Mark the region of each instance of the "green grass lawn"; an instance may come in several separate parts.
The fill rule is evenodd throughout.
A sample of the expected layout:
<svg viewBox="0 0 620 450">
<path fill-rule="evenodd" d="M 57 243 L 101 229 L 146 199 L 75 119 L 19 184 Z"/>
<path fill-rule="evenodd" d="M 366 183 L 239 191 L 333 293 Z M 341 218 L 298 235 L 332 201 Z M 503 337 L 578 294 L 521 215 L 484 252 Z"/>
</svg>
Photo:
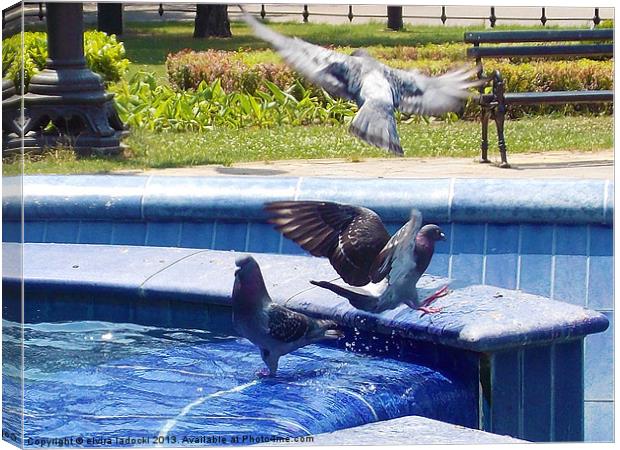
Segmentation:
<svg viewBox="0 0 620 450">
<path fill-rule="evenodd" d="M 167 55 L 188 48 L 196 51 L 209 49 L 228 50 L 269 50 L 268 45 L 254 36 L 244 22 L 231 21 L 232 38 L 209 38 L 199 39 L 193 38 L 193 22 L 182 22 L 130 22 L 125 24 L 125 32 L 120 39 L 124 42 L 128 58 L 132 63 L 129 70 L 129 76 L 140 70 L 152 71 L 163 80 L 166 76 L 164 63 Z M 316 44 L 350 48 L 360 48 L 407 46 L 419 46 L 434 43 L 462 43 L 465 31 L 485 30 L 484 26 L 408 26 L 404 30 L 396 32 L 386 29 L 385 21 L 360 24 L 340 24 L 336 25 L 315 23 L 269 23 L 270 28 L 289 36 L 295 36 Z M 530 29 L 543 27 L 499 26 L 495 30 L 525 28 Z M 258 59 L 272 59 L 270 50 Z"/>
<path fill-rule="evenodd" d="M 327 158 L 346 158 L 354 161 L 366 158 L 388 156 L 385 151 L 369 146 L 348 134 L 345 126 L 315 126 L 297 127 L 286 126 L 270 129 L 246 129 L 236 130 L 221 128 L 202 133 L 158 133 L 135 129 L 125 141 L 128 149 L 125 155 L 115 158 L 76 158 L 71 150 L 55 150 L 43 155 L 27 157 L 24 165 L 25 173 L 99 173 L 127 169 L 141 169 L 190 166 L 204 164 L 230 164 L 247 161 L 270 161 L 282 159 Z M 609 116 L 597 117 L 555 117 L 543 116 L 507 122 L 506 136 L 509 153 L 563 150 L 593 151 L 613 148 L 613 118 Z M 437 156 L 474 157 L 479 153 L 480 127 L 478 122 L 459 121 L 451 123 L 444 122 L 400 124 L 399 129 L 406 156 Z M 18 162 L 5 160 L 3 171 L 5 175 L 17 174 L 21 170 Z M 491 156 L 497 156 L 496 137 L 491 126 Z"/>
</svg>

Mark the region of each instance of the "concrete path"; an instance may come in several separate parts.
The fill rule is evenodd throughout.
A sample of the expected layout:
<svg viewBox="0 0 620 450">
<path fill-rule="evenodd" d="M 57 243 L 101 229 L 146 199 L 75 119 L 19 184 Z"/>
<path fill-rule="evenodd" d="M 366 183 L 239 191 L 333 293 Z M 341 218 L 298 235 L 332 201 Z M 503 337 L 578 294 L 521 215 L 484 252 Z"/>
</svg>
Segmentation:
<svg viewBox="0 0 620 450">
<path fill-rule="evenodd" d="M 232 175 L 304 177 L 399 178 L 544 178 L 614 179 L 614 154 L 612 150 L 598 152 L 587 153 L 575 152 L 553 152 L 509 155 L 509 161 L 512 165 L 512 169 L 501 169 L 492 164 L 479 164 L 472 158 L 386 158 L 368 159 L 358 162 L 353 162 L 341 159 L 293 160 L 266 162 L 238 163 L 228 167 L 219 165 L 197 166 L 185 168 L 155 169 L 144 171 L 149 174 L 187 176 L 228 176 Z"/>
</svg>

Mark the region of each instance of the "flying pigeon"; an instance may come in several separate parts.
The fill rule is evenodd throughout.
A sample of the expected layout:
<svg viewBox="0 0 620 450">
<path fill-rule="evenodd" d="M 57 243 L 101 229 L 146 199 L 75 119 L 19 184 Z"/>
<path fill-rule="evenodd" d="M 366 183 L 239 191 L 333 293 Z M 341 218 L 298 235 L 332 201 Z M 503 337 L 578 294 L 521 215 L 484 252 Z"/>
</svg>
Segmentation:
<svg viewBox="0 0 620 450">
<path fill-rule="evenodd" d="M 252 256 L 241 256 L 236 261 L 235 280 L 232 295 L 233 325 L 239 334 L 248 339 L 260 349 L 262 358 L 268 368 L 259 372 L 258 376 L 275 376 L 277 371 L 279 358 L 284 355 L 304 346 L 326 339 L 337 339 L 343 336 L 336 322 L 329 320 L 319 320 L 291 310 L 283 306 L 273 303 L 266 289 L 260 267 Z"/>
<path fill-rule="evenodd" d="M 390 236 L 379 216 L 368 208 L 330 202 L 312 201 L 278 201 L 265 204 L 265 209 L 271 216 L 269 220 L 286 237 L 292 240 L 314 256 L 328 257 L 332 266 L 350 287 L 345 287 L 326 281 L 311 281 L 311 283 L 334 292 L 348 299 L 354 307 L 371 312 L 380 312 L 395 308 L 402 303 L 428 314 L 441 311 L 429 305 L 437 298 L 447 294 L 446 285 L 423 301 L 419 301 L 416 284 L 429 265 L 434 252 L 435 241 L 447 239 L 438 225 L 429 224 L 422 227 L 422 214 L 414 208 L 409 220 L 394 236 Z"/>
<path fill-rule="evenodd" d="M 270 43 L 286 62 L 308 80 L 324 89 L 331 95 L 355 101 L 359 109 L 350 126 L 351 133 L 369 144 L 386 149 L 399 156 L 403 155 L 394 115 L 395 109 L 405 114 L 438 115 L 448 112 L 461 110 L 464 99 L 472 95 L 467 89 L 480 85 L 483 81 L 469 79 L 478 71 L 464 68 L 435 77 L 429 77 L 415 70 L 401 70 L 391 68 L 379 62 L 362 49 L 355 50 L 350 56 L 315 45 L 296 38 L 291 38 L 280 34 L 270 29 L 248 14 L 241 7 L 244 19 L 252 28 L 256 36 Z"/>
</svg>

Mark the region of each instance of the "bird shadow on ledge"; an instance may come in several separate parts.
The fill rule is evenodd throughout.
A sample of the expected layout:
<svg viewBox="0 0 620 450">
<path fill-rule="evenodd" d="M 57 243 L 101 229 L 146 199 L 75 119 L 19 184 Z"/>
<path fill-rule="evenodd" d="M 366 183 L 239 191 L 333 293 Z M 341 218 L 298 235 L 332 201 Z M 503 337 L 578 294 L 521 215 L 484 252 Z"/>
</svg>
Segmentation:
<svg viewBox="0 0 620 450">
<path fill-rule="evenodd" d="M 614 167 L 614 160 L 588 160 L 586 161 L 574 161 L 539 163 L 519 163 L 515 164 L 511 163 L 511 169 L 516 170 L 520 170 L 531 169 L 535 170 L 558 169 L 583 168 L 606 167 Z"/>
<path fill-rule="evenodd" d="M 215 170 L 220 173 L 230 175 L 245 175 L 266 176 L 270 176 L 281 175 L 287 173 L 286 171 L 282 170 L 274 169 L 252 168 L 230 167 L 217 167 Z"/>
</svg>

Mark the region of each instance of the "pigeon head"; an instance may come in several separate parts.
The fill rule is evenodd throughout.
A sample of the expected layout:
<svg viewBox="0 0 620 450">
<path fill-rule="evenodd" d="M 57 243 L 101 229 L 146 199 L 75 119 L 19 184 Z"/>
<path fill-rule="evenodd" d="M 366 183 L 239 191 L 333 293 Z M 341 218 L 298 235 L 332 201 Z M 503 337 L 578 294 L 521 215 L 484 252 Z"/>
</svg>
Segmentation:
<svg viewBox="0 0 620 450">
<path fill-rule="evenodd" d="M 438 241 L 440 240 L 445 241 L 447 240 L 446 236 L 443 232 L 439 226 L 432 224 L 428 224 L 421 228 L 418 234 L 420 236 L 431 241 Z"/>
<path fill-rule="evenodd" d="M 233 290 L 233 302 L 241 302 L 245 304 L 262 304 L 264 299 L 268 297 L 263 277 L 259 266 L 255 259 L 249 255 L 245 255 L 237 258 L 235 262 L 237 269 L 235 272 L 235 280 Z"/>
</svg>

